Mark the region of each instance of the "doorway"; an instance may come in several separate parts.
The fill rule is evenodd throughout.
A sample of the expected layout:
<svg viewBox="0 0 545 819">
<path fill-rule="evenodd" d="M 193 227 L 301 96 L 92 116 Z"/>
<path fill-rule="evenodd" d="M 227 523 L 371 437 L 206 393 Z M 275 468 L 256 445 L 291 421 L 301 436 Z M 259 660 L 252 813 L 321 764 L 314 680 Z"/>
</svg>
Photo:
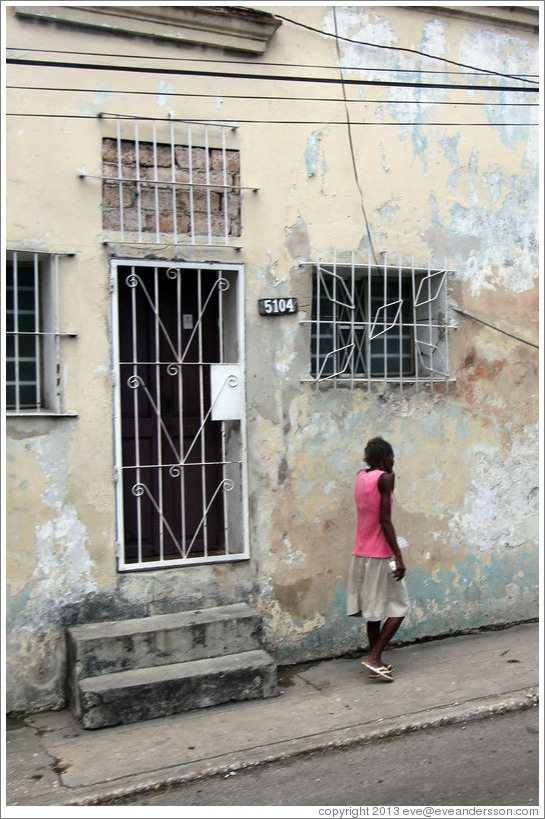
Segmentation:
<svg viewBox="0 0 545 819">
<path fill-rule="evenodd" d="M 245 516 L 244 423 L 244 385 L 242 365 L 242 278 L 239 266 L 192 266 L 185 263 L 116 261 L 112 265 L 116 422 L 116 465 L 119 555 L 120 570 L 150 568 L 246 558 L 247 554 Z"/>
</svg>

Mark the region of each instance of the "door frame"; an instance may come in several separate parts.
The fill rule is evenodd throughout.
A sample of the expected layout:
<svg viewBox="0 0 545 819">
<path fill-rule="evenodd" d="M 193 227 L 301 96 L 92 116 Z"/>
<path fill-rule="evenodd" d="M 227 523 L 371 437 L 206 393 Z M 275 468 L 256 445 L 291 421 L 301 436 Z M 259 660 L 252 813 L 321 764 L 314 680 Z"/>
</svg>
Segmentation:
<svg viewBox="0 0 545 819">
<path fill-rule="evenodd" d="M 116 508 L 116 545 L 117 567 L 119 572 L 151 570 L 223 562 L 234 562 L 249 559 L 249 522 L 246 405 L 246 371 L 245 336 L 245 277 L 243 264 L 200 263 L 163 260 L 148 260 L 120 257 L 110 259 L 110 311 L 112 355 L 115 502 Z M 124 513 L 123 484 L 121 472 L 123 463 L 121 397 L 119 364 L 120 356 L 120 332 L 118 312 L 118 267 L 128 267 L 137 268 L 176 268 L 182 270 L 225 272 L 236 282 L 236 291 L 223 315 L 220 331 L 223 335 L 225 348 L 231 351 L 230 360 L 227 364 L 232 364 L 240 375 L 239 398 L 243 403 L 238 422 L 240 473 L 240 519 L 232 536 L 238 538 L 239 546 L 237 551 L 229 551 L 223 554 L 193 557 L 189 556 L 166 560 L 154 560 L 143 562 L 126 562 L 124 543 Z"/>
</svg>

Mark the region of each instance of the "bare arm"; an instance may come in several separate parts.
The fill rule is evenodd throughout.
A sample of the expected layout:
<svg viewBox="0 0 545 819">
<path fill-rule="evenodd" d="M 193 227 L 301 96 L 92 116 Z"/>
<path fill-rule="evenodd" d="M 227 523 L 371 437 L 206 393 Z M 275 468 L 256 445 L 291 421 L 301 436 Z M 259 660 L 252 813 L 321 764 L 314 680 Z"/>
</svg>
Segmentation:
<svg viewBox="0 0 545 819">
<path fill-rule="evenodd" d="M 394 571 L 394 575 L 398 581 L 404 577 L 406 570 L 401 554 L 393 524 L 391 518 L 391 496 L 395 482 L 395 475 L 392 471 L 391 473 L 383 473 L 378 480 L 378 486 L 380 493 L 380 523 L 386 538 L 394 553 L 396 564 L 396 568 Z"/>
</svg>

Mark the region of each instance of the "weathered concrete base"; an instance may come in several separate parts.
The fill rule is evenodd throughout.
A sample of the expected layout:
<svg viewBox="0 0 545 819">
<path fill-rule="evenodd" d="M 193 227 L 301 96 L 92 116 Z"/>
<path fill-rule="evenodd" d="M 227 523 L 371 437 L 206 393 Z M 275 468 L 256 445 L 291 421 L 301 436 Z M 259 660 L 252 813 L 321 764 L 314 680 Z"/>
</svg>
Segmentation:
<svg viewBox="0 0 545 819">
<path fill-rule="evenodd" d="M 69 694 L 72 710 L 82 721 L 83 727 L 92 729 L 156 718 L 227 702 L 274 696 L 278 692 L 275 660 L 261 648 L 262 623 L 259 614 L 245 604 L 234 604 L 209 609 L 154 616 L 129 620 L 86 624 L 70 628 L 67 633 L 69 665 Z"/>
<path fill-rule="evenodd" d="M 82 722 L 85 728 L 92 729 L 141 721 L 234 701 L 239 701 L 275 696 L 277 692 L 276 668 L 272 659 L 266 652 L 258 650 L 231 655 L 122 672 L 81 680 L 79 684 Z"/>
</svg>

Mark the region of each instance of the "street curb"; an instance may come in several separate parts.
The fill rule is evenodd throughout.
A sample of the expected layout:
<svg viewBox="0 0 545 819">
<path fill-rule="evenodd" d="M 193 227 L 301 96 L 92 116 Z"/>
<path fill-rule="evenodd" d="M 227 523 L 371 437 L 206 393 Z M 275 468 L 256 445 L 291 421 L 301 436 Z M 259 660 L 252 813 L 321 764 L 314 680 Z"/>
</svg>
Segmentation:
<svg viewBox="0 0 545 819">
<path fill-rule="evenodd" d="M 64 794 L 57 792 L 48 799 L 27 800 L 26 805 L 86 806 L 107 804 L 113 800 L 141 795 L 217 776 L 231 776 L 246 770 L 316 752 L 345 748 L 356 745 L 384 740 L 419 731 L 476 721 L 532 708 L 539 704 L 539 687 L 532 687 L 463 702 L 457 702 L 413 713 L 355 725 L 287 740 L 186 763 L 182 763 L 147 774 L 139 774 L 137 783 L 134 776 L 124 777 L 115 782 L 105 782 L 79 789 L 72 789 Z"/>
</svg>

